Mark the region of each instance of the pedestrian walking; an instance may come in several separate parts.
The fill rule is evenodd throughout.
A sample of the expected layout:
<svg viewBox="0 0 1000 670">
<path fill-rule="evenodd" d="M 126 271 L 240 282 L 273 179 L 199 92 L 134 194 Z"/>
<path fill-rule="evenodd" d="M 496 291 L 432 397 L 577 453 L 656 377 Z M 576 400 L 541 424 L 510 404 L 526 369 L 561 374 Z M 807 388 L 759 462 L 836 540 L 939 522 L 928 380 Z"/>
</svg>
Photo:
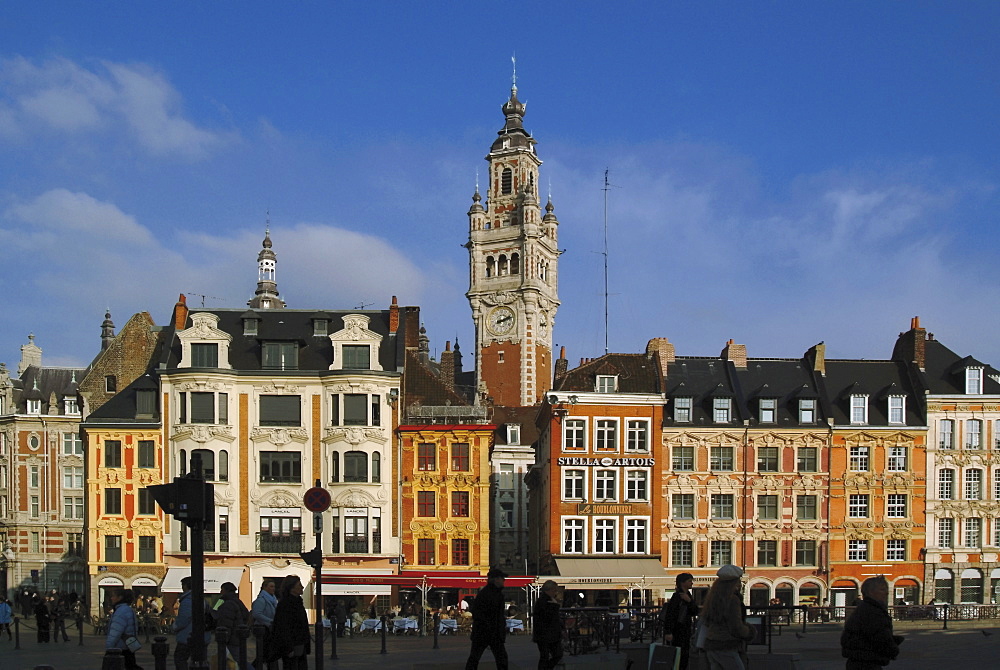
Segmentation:
<svg viewBox="0 0 1000 670">
<path fill-rule="evenodd" d="M 841 638 L 842 656 L 847 659 L 846 670 L 878 670 L 897 658 L 903 637 L 893 634 L 893 623 L 887 607 L 889 592 L 889 584 L 883 576 L 867 578 L 862 584 L 861 591 L 863 597 L 847 620 Z"/>
<path fill-rule="evenodd" d="M 176 635 L 174 659 L 175 670 L 188 670 L 188 660 L 191 654 L 189 643 L 193 627 L 193 608 L 191 588 L 192 579 L 189 575 L 181 579 L 182 594 L 177 601 L 178 610 L 173 626 L 173 630 Z M 207 648 L 211 638 L 211 633 L 205 631 L 204 638 L 204 643 Z M 206 618 L 208 614 L 204 601 L 198 605 L 206 609 Z"/>
<path fill-rule="evenodd" d="M 106 656 L 109 649 L 119 649 L 124 661 L 124 670 L 143 670 L 137 663 L 135 653 L 128 647 L 127 638 L 138 638 L 138 620 L 134 610 L 132 609 L 133 593 L 130 589 L 117 589 L 112 593 L 111 600 L 113 610 L 109 621 L 108 630 L 105 641 Z"/>
<path fill-rule="evenodd" d="M 744 570 L 734 565 L 727 565 L 720 568 L 717 573 L 717 578 L 710 588 L 705 600 L 701 616 L 703 621 L 700 625 L 707 626 L 706 639 L 704 644 L 711 670 L 746 670 L 746 643 L 754 638 L 756 630 L 745 622 L 743 603 L 740 594 L 742 586 L 741 579 Z"/>
<path fill-rule="evenodd" d="M 224 627 L 229 631 L 229 640 L 226 646 L 233 659 L 238 662 L 239 658 L 240 643 L 237 631 L 238 626 L 248 624 L 251 617 L 250 612 L 238 596 L 238 588 L 231 582 L 224 582 L 220 587 L 220 600 L 221 604 L 217 607 L 215 615 L 217 628 Z M 247 670 L 254 670 L 255 666 L 250 665 Z"/>
<path fill-rule="evenodd" d="M 8 636 L 8 640 L 12 640 L 11 627 L 13 613 L 11 605 L 6 597 L 0 596 L 0 636 L 5 630 Z"/>
<path fill-rule="evenodd" d="M 50 639 L 50 612 L 44 598 L 36 594 L 34 598 L 35 603 L 33 612 L 35 617 L 37 629 L 37 643 L 48 643 Z"/>
<path fill-rule="evenodd" d="M 311 639 L 308 621 L 302 597 L 304 589 L 299 577 L 295 575 L 288 575 L 284 579 L 279 590 L 279 596 L 274 618 L 271 650 L 268 658 L 269 662 L 281 658 L 283 670 L 308 670 L 308 656 L 311 652 Z"/>
<path fill-rule="evenodd" d="M 343 639 L 345 632 L 345 623 L 347 619 L 347 610 L 342 599 L 337 599 L 333 612 L 334 625 L 332 627 L 338 637 Z"/>
<path fill-rule="evenodd" d="M 52 632 L 53 639 L 58 642 L 61 636 L 64 642 L 69 642 L 70 639 L 66 630 L 65 619 L 67 615 L 66 604 L 61 600 L 51 600 L 51 610 Z"/>
<path fill-rule="evenodd" d="M 490 569 L 487 575 L 487 584 L 480 590 L 470 606 L 473 622 L 471 637 L 472 645 L 466 665 L 466 670 L 477 670 L 479 661 L 484 651 L 489 648 L 493 654 L 497 670 L 508 670 L 508 657 L 505 646 L 506 626 L 503 589 L 506 573 L 495 567 Z"/>
<path fill-rule="evenodd" d="M 661 621 L 664 627 L 664 638 L 671 645 L 680 649 L 680 655 L 679 670 L 684 670 L 688 668 L 693 623 L 694 618 L 698 616 L 699 610 L 692 597 L 693 577 L 690 573 L 681 573 L 675 577 L 676 588 L 670 599 L 664 605 L 661 611 Z"/>
<path fill-rule="evenodd" d="M 269 649 L 272 628 L 277 605 L 276 586 L 273 580 L 265 579 L 262 584 L 257 598 L 253 601 L 251 611 L 254 624 L 263 627 L 262 643 L 257 651 L 256 656 L 252 664 L 256 668 L 262 668 L 269 657 L 268 649 Z"/>
<path fill-rule="evenodd" d="M 557 583 L 552 580 L 548 580 L 542 584 L 541 594 L 535 603 L 532 613 L 532 640 L 538 648 L 539 654 L 538 670 L 551 670 L 557 666 L 563 657 L 562 642 L 562 623 L 560 615 L 559 588 Z"/>
</svg>

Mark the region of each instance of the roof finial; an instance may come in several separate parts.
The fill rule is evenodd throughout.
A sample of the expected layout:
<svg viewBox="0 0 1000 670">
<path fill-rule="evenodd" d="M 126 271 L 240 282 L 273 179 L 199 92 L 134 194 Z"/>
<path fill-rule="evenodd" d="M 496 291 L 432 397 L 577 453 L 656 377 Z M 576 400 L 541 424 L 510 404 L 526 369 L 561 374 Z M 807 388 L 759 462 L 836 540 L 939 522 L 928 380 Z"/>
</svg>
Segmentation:
<svg viewBox="0 0 1000 670">
<path fill-rule="evenodd" d="M 512 76 L 512 89 L 516 91 L 516 81 L 517 77 L 516 72 L 516 52 L 512 56 L 513 73 Z"/>
</svg>

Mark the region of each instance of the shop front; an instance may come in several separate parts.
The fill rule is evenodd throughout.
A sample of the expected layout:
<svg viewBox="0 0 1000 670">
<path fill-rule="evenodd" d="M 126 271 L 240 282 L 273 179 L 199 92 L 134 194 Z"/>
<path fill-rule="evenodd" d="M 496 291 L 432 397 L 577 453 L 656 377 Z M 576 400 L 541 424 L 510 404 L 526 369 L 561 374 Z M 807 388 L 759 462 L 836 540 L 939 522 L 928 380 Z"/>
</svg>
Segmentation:
<svg viewBox="0 0 1000 670">
<path fill-rule="evenodd" d="M 558 575 L 537 577 L 538 584 L 550 578 L 564 588 L 563 606 L 598 607 L 650 606 L 662 603 L 668 591 L 672 591 L 675 585 L 675 579 L 667 575 L 658 558 L 571 558 L 559 557 L 555 559 Z"/>
</svg>

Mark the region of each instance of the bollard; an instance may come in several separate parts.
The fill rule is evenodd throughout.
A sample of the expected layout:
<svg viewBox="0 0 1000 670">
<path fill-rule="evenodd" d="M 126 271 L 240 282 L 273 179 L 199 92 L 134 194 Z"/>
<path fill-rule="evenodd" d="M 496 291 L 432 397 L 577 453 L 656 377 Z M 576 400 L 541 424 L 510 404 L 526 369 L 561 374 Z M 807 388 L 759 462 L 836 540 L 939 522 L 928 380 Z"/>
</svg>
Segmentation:
<svg viewBox="0 0 1000 670">
<path fill-rule="evenodd" d="M 118 648 L 108 648 L 104 657 L 102 670 L 125 670 L 124 657 L 122 654 L 122 650 Z"/>
<path fill-rule="evenodd" d="M 943 624 L 943 629 L 946 630 L 948 629 L 949 607 L 948 603 L 943 604 L 944 609 Z"/>
<path fill-rule="evenodd" d="M 331 651 L 330 660 L 338 660 L 337 649 L 338 641 L 338 627 L 336 622 L 331 618 Z M 317 650 L 318 654 L 321 650 Z"/>
<path fill-rule="evenodd" d="M 19 630 L 20 618 L 15 616 L 13 620 L 14 620 L 15 637 L 15 643 L 14 650 L 20 650 L 20 641 Z"/>
<path fill-rule="evenodd" d="M 224 669 L 227 667 L 227 644 L 229 640 L 229 632 L 227 628 L 223 626 L 218 626 L 215 631 L 216 635 L 217 649 L 217 668 Z"/>
<path fill-rule="evenodd" d="M 148 646 L 150 643 L 150 636 L 151 620 L 152 620 L 151 616 L 147 614 L 143 618 L 145 629 L 146 637 L 145 642 Z"/>
<path fill-rule="evenodd" d="M 169 646 L 166 636 L 156 635 L 152 647 L 152 652 L 154 659 L 154 670 L 167 670 L 167 665 L 169 653 Z"/>
<path fill-rule="evenodd" d="M 387 626 L 388 617 L 385 615 L 380 616 L 381 625 L 381 654 L 387 654 L 386 640 Z"/>
<path fill-rule="evenodd" d="M 434 640 L 433 645 L 433 649 L 439 649 L 438 633 L 439 619 L 439 614 L 435 611 L 433 618 L 433 636 Z"/>
<path fill-rule="evenodd" d="M 79 639 L 78 646 L 83 646 L 83 619 L 82 614 L 78 614 L 77 619 L 78 637 Z"/>
<path fill-rule="evenodd" d="M 236 633 L 239 644 L 237 662 L 239 670 L 245 670 L 248 666 L 247 647 L 247 643 L 250 633 L 249 627 L 245 624 L 241 624 L 237 626 Z"/>
<path fill-rule="evenodd" d="M 271 665 L 266 659 L 267 651 L 265 647 L 265 642 L 267 631 L 266 627 L 261 624 L 257 623 L 253 625 L 252 630 L 255 639 L 256 661 L 254 664 L 255 670 L 264 670 Z"/>
</svg>

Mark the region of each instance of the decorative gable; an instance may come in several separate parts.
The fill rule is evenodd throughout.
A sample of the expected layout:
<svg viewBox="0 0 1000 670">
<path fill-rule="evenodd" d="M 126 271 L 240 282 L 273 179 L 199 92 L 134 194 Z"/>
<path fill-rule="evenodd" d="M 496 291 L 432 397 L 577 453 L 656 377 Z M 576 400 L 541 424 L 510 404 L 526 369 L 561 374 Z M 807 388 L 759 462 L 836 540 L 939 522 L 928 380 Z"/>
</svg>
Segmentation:
<svg viewBox="0 0 1000 670">
<path fill-rule="evenodd" d="M 181 361 L 178 367 L 183 368 L 193 367 L 192 354 L 192 344 L 217 345 L 217 363 L 214 367 L 225 369 L 231 369 L 232 367 L 229 361 L 229 347 L 232 340 L 231 336 L 218 328 L 219 316 L 208 312 L 193 312 L 190 317 L 192 321 L 192 326 L 177 333 L 182 347 Z"/>
<path fill-rule="evenodd" d="M 378 355 L 382 336 L 369 329 L 370 317 L 362 314 L 350 314 L 343 317 L 344 325 L 343 329 L 334 333 L 329 336 L 334 349 L 334 355 L 330 370 L 369 370 L 378 371 L 382 370 Z M 365 359 L 364 353 L 367 353 L 367 366 L 362 366 Z"/>
</svg>

